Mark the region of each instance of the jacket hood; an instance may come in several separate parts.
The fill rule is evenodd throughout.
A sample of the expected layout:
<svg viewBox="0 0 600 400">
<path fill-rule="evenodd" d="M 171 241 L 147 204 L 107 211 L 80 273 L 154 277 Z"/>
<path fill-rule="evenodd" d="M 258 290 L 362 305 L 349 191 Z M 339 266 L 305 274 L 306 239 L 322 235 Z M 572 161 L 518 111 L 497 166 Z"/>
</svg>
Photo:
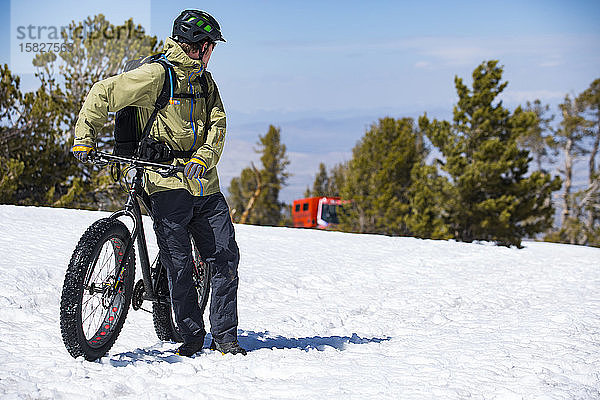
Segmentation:
<svg viewBox="0 0 600 400">
<path fill-rule="evenodd" d="M 179 45 L 179 44 L 169 37 L 167 37 L 164 44 L 163 51 L 166 57 L 173 65 L 182 69 L 187 74 L 198 71 L 202 66 L 201 60 L 195 60 L 189 57 L 183 50 Z"/>
</svg>

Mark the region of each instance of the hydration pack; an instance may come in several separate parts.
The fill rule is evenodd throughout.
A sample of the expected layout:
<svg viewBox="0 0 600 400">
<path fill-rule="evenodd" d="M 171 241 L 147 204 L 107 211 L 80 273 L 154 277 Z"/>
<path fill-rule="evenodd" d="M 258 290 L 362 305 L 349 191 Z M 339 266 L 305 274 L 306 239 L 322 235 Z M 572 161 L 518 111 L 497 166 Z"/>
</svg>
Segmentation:
<svg viewBox="0 0 600 400">
<path fill-rule="evenodd" d="M 136 156 L 148 161 L 161 162 L 171 161 L 175 158 L 191 158 L 194 152 L 193 150 L 185 151 L 172 150 L 167 144 L 152 139 L 149 134 L 158 112 L 170 103 L 178 105 L 178 99 L 197 97 L 205 97 L 208 92 L 208 86 L 205 74 L 200 75 L 200 84 L 203 92 L 201 96 L 186 93 L 178 94 L 173 94 L 176 76 L 173 67 L 163 54 L 159 53 L 148 57 L 127 61 L 123 72 L 127 72 L 147 63 L 159 63 L 165 70 L 165 79 L 161 91 L 155 103 L 154 108 L 143 128 L 140 123 L 139 107 L 133 106 L 128 106 L 116 112 L 114 134 L 115 142 L 113 154 L 128 157 Z M 208 127 L 205 123 L 205 132 Z"/>
</svg>

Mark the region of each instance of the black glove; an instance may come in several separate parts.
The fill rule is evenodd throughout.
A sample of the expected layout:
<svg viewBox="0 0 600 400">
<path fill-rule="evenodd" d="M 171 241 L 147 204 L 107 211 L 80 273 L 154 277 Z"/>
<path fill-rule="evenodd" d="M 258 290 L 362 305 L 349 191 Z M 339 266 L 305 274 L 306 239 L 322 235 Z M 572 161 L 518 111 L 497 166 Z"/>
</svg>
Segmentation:
<svg viewBox="0 0 600 400">
<path fill-rule="evenodd" d="M 86 145 L 74 145 L 71 150 L 72 151 L 74 156 L 81 162 L 86 163 L 91 153 L 95 150 L 94 147 Z"/>
<path fill-rule="evenodd" d="M 206 172 L 206 165 L 204 161 L 198 158 L 194 157 L 185 165 L 184 170 L 184 175 L 189 179 L 199 179 L 203 177 Z"/>
</svg>

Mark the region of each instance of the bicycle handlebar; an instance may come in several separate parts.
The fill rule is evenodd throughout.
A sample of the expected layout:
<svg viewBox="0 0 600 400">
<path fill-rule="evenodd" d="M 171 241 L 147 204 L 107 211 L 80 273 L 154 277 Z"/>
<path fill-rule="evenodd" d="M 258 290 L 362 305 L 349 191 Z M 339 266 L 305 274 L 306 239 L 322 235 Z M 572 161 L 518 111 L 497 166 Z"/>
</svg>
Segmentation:
<svg viewBox="0 0 600 400">
<path fill-rule="evenodd" d="M 178 165 L 170 165 L 147 161 L 129 157 L 119 156 L 104 152 L 92 152 L 90 155 L 90 162 L 99 165 L 105 165 L 112 162 L 115 162 L 131 164 L 135 168 L 149 168 L 156 169 L 159 174 L 164 177 L 173 176 L 179 172 L 183 173 L 185 167 Z"/>
</svg>

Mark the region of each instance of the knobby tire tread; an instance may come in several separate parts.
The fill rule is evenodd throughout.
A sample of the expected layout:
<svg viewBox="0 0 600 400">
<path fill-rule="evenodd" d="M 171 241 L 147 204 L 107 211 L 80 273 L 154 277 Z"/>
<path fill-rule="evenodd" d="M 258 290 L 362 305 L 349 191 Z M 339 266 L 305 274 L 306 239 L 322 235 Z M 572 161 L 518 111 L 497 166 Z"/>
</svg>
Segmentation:
<svg viewBox="0 0 600 400">
<path fill-rule="evenodd" d="M 171 312 L 171 302 L 154 302 L 152 310 L 154 327 L 158 338 L 163 341 L 171 341 L 181 343 L 183 339 L 177 328 Z M 203 313 L 204 313 L 208 300 L 210 291 L 210 272 L 205 270 L 205 278 L 207 281 L 205 286 L 202 292 L 198 291 L 198 299 L 199 305 Z M 159 290 L 169 298 L 169 290 L 166 276 L 164 276 L 160 284 L 161 286 Z M 207 263 L 204 268 L 209 268 Z M 192 240 L 192 245 L 195 245 L 193 239 Z"/>
<path fill-rule="evenodd" d="M 119 335 L 127 316 L 132 297 L 135 272 L 135 252 L 132 247 L 125 270 L 124 287 L 124 301 L 123 309 L 112 331 L 110 338 L 101 347 L 93 348 L 89 346 L 84 336 L 82 327 L 78 325 L 78 316 L 80 312 L 84 280 L 90 265 L 94 260 L 97 253 L 110 238 L 119 238 L 125 246 L 132 240 L 128 229 L 120 220 L 110 218 L 106 218 L 97 221 L 88 228 L 80 239 L 72 255 L 65 277 L 61 299 L 60 310 L 60 324 L 63 341 L 69 353 L 75 358 L 82 356 L 89 361 L 95 360 L 106 354 L 113 345 Z"/>
</svg>

